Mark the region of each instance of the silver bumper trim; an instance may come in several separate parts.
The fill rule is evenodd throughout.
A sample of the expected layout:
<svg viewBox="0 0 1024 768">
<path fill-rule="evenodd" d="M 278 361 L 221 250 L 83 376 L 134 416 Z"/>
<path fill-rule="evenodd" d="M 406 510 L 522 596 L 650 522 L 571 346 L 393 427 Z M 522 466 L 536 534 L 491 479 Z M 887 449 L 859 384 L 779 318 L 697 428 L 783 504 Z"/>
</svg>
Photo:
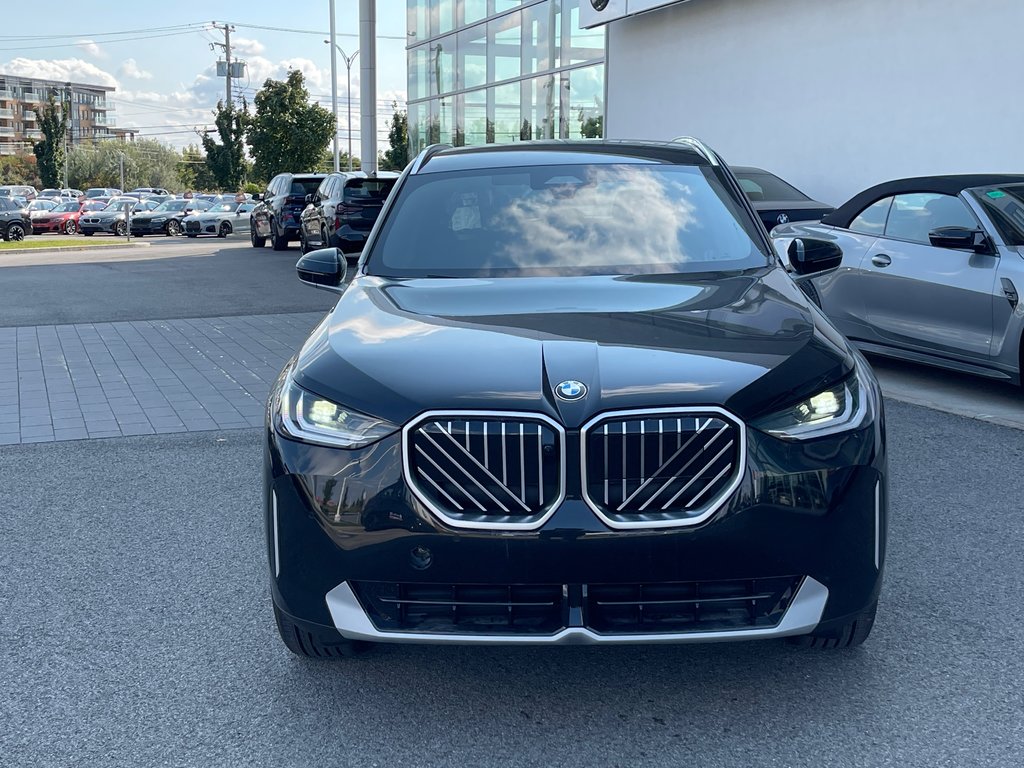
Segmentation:
<svg viewBox="0 0 1024 768">
<path fill-rule="evenodd" d="M 345 638 L 380 642 L 446 644 L 501 645 L 541 645 L 691 643 L 775 638 L 805 634 L 813 631 L 820 621 L 830 594 L 825 586 L 811 577 L 805 577 L 781 622 L 773 628 L 682 633 L 603 635 L 581 627 L 569 627 L 550 635 L 465 635 L 382 631 L 377 629 L 366 614 L 348 583 L 343 582 L 326 594 L 326 601 L 336 628 Z"/>
</svg>

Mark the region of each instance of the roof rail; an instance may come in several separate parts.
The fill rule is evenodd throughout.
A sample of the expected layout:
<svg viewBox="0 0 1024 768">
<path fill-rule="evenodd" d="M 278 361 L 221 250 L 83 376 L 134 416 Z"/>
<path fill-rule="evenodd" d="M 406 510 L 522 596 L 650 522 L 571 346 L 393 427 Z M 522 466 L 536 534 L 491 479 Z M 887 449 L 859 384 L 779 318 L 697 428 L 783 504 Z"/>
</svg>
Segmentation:
<svg viewBox="0 0 1024 768">
<path fill-rule="evenodd" d="M 453 148 L 452 144 L 438 143 L 427 146 L 414 161 L 410 173 L 415 174 L 436 154 L 444 150 Z"/>
<path fill-rule="evenodd" d="M 704 157 L 712 166 L 720 166 L 720 160 L 715 152 L 703 142 L 696 138 L 688 136 L 681 136 L 673 139 L 671 143 L 677 143 L 685 145 Z"/>
</svg>

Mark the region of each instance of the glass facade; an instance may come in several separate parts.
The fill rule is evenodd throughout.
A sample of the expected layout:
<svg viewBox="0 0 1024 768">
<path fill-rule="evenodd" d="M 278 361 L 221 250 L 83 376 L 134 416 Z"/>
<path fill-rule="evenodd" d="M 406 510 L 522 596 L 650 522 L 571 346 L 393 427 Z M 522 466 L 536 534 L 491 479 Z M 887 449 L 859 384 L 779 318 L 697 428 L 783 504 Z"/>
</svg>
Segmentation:
<svg viewBox="0 0 1024 768">
<path fill-rule="evenodd" d="M 584 30 L 579 27 L 579 3 L 590 0 L 408 0 L 408 106 L 410 150 L 413 154 L 431 143 L 450 143 L 456 146 L 550 138 L 597 138 L 603 136 L 605 29 Z"/>
</svg>

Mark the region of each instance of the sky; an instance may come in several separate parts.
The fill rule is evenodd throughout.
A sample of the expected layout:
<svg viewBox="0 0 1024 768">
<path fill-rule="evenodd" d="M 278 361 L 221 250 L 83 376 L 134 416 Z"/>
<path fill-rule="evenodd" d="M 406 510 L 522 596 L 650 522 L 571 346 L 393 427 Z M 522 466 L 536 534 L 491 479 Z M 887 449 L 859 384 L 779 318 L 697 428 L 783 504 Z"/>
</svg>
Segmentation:
<svg viewBox="0 0 1024 768">
<path fill-rule="evenodd" d="M 329 29 L 329 0 L 246 0 L 242 2 L 195 2 L 87 3 L 52 0 L 44 4 L 4 2 L 5 23 L 0 34 L 0 73 L 111 86 L 117 89 L 108 99 L 116 109 L 113 125 L 139 129 L 141 137 L 155 139 L 178 148 L 198 142 L 196 130 L 212 126 L 213 109 L 225 96 L 225 79 L 216 76 L 215 64 L 224 52 L 211 50 L 211 43 L 224 41 L 223 32 L 213 28 L 211 22 L 232 23 L 232 58 L 246 61 L 246 76 L 235 83 L 234 92 L 250 101 L 267 78 L 284 79 L 290 69 L 301 69 L 312 98 L 330 110 L 331 106 L 330 46 L 323 42 Z M 377 0 L 377 52 L 378 142 L 385 142 L 394 100 L 403 108 L 406 94 L 405 0 Z M 358 0 L 336 0 L 337 42 L 349 56 L 358 48 Z M 347 84 L 344 60 L 338 55 L 338 106 L 340 150 L 347 150 Z M 359 57 L 352 65 L 353 154 L 359 157 Z"/>
</svg>

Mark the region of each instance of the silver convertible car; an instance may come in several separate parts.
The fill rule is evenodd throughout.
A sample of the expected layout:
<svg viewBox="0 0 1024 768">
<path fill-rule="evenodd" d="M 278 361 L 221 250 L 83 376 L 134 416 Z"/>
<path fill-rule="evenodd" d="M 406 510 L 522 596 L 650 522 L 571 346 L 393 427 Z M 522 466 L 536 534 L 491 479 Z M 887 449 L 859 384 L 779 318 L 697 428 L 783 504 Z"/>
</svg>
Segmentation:
<svg viewBox="0 0 1024 768">
<path fill-rule="evenodd" d="M 841 267 L 803 283 L 804 289 L 846 336 L 864 351 L 1021 384 L 1024 367 L 1024 304 L 1019 303 L 1024 284 L 1024 175 L 962 175 L 902 179 L 880 184 L 857 195 L 817 223 L 792 223 L 773 228 L 772 235 L 777 252 L 784 257 L 794 238 L 830 239 L 843 250 Z"/>
<path fill-rule="evenodd" d="M 182 221 L 182 232 L 189 237 L 196 237 L 200 235 L 215 235 L 223 238 L 234 232 L 248 233 L 250 229 L 250 213 L 255 206 L 252 202 L 225 202 L 217 203 L 205 210 L 186 216 Z"/>
</svg>

